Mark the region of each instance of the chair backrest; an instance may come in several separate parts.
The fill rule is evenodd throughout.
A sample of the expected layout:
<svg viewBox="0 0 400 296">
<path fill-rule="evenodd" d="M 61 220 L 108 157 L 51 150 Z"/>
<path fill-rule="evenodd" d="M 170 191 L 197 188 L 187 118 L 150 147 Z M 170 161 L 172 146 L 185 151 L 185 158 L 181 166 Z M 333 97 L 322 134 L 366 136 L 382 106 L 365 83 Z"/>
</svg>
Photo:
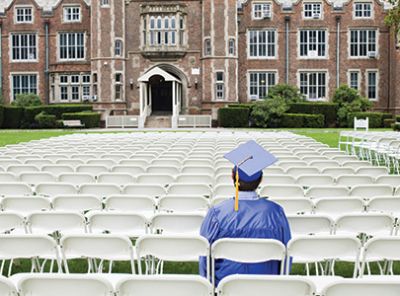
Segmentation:
<svg viewBox="0 0 400 296">
<path fill-rule="evenodd" d="M 99 198 L 100 199 L 105 198 L 109 196 L 117 194 L 121 194 L 121 189 L 118 185 L 110 183 L 90 183 L 88 184 L 82 184 L 80 187 L 80 193 L 83 194 L 93 195 Z"/>
<path fill-rule="evenodd" d="M 261 185 L 262 186 L 270 184 L 272 185 L 287 184 L 294 184 L 296 183 L 296 179 L 294 177 L 284 174 L 278 174 L 272 175 L 264 176 L 262 180 Z M 232 177 L 230 177 L 230 181 L 232 182 Z"/>
<path fill-rule="evenodd" d="M 256 296 L 283 296 L 281 295 L 290 296 L 306 296 L 315 295 L 316 291 L 316 287 L 312 281 L 304 277 L 288 276 L 252 275 L 233 275 L 223 278 L 218 286 L 218 295 L 234 296 L 249 295 L 249 291 L 251 291 L 251 295 Z"/>
<path fill-rule="evenodd" d="M 36 166 L 34 165 L 23 164 L 21 165 L 14 165 L 8 166 L 7 171 L 8 172 L 16 174 L 20 174 L 23 172 L 37 172 L 41 170 Z"/>
<path fill-rule="evenodd" d="M 102 165 L 93 165 L 83 164 L 85 165 L 80 165 L 76 167 L 76 172 L 84 173 L 88 173 L 94 176 L 98 176 L 99 174 L 109 172 L 109 167 Z"/>
<path fill-rule="evenodd" d="M 132 273 L 135 273 L 135 268 L 133 250 L 132 242 L 127 238 L 129 237 L 112 234 L 87 234 L 81 235 L 64 235 L 61 240 L 63 262 L 68 274 L 68 267 L 67 260 L 70 259 L 83 258 L 81 257 L 101 259 L 111 261 L 129 261 L 131 264 L 131 269 Z"/>
<path fill-rule="evenodd" d="M 334 178 L 328 175 L 309 174 L 311 175 L 301 175 L 297 177 L 297 179 L 296 183 L 304 187 L 317 186 L 329 186 L 334 185 Z"/>
<path fill-rule="evenodd" d="M 36 185 L 40 183 L 52 182 L 56 182 L 57 181 L 55 176 L 50 173 L 46 172 L 25 172 L 20 174 L 19 178 L 21 182 L 27 183 L 31 185 Z"/>
<path fill-rule="evenodd" d="M 6 182 L 4 183 L 11 182 L 17 182 L 18 180 L 18 179 L 16 175 L 12 173 L 0 172 L 0 183 Z"/>
<path fill-rule="evenodd" d="M 86 221 L 83 215 L 75 212 L 39 212 L 31 213 L 27 218 L 27 228 L 29 233 L 38 234 L 51 234 L 57 231 L 63 234 L 71 232 L 78 233 L 85 233 L 86 229 Z"/>
<path fill-rule="evenodd" d="M 25 184 L 26 183 L 12 182 L 3 182 L 1 183 L 0 184 L 0 196 L 16 196 L 31 195 L 33 194 L 32 190 L 29 185 Z"/>
<path fill-rule="evenodd" d="M 357 117 L 354 117 L 354 121 L 353 123 L 354 129 L 355 131 L 359 130 L 363 130 L 368 131 L 369 129 L 369 119 L 368 117 L 364 119 L 357 119 Z"/>
<path fill-rule="evenodd" d="M 43 197 L 33 196 L 17 196 L 13 197 L 4 197 L 1 203 L 4 211 L 13 211 L 23 215 L 36 211 L 51 210 L 51 204 L 49 199 Z"/>
<path fill-rule="evenodd" d="M 188 275 L 155 275 L 153 276 L 137 276 L 129 278 L 125 278 L 117 284 L 116 289 L 118 295 L 123 296 L 139 295 L 154 296 L 166 295 L 183 296 L 191 295 L 192 296 L 198 296 L 213 295 L 213 290 L 211 284 L 204 278 L 198 276 Z"/>
<path fill-rule="evenodd" d="M 342 215 L 349 214 L 353 213 L 360 214 L 364 211 L 364 202 L 362 198 L 336 197 L 338 198 L 325 198 L 318 200 L 315 204 L 314 212 L 317 214 L 327 215 L 333 218 L 335 218 Z"/>
<path fill-rule="evenodd" d="M 322 215 L 316 215 L 289 215 L 287 216 L 290 227 L 291 233 L 293 237 L 299 236 L 310 235 L 328 235 L 332 233 L 334 223 L 332 219 L 328 216 Z"/>
<path fill-rule="evenodd" d="M 370 185 L 358 185 L 353 187 L 350 193 L 351 196 L 357 196 L 365 198 L 370 198 L 376 196 L 389 196 L 393 194 L 393 188 L 391 185 L 377 184 L 374 184 Z"/>
<path fill-rule="evenodd" d="M 271 198 L 279 198 L 298 197 L 304 197 L 304 191 L 301 185 L 286 185 L 280 184 L 282 185 L 265 185 L 260 191 L 260 196 L 263 196 Z"/>
<path fill-rule="evenodd" d="M 318 174 L 321 172 L 317 169 L 319 168 L 304 166 L 290 166 L 292 167 L 288 167 L 285 173 L 294 177 L 297 177 L 301 175 L 308 174 Z"/>
<path fill-rule="evenodd" d="M 58 176 L 63 173 L 70 173 L 74 172 L 74 168 L 73 167 L 69 165 L 54 164 L 50 164 L 48 165 L 44 165 L 41 169 L 41 171 L 46 172 L 48 172 L 54 175 L 54 176 Z"/>
<path fill-rule="evenodd" d="M 190 212 L 204 212 L 208 210 L 209 204 L 208 199 L 202 196 L 189 196 L 170 195 L 160 198 L 158 205 L 160 212 L 171 212 L 175 213 Z"/>
<path fill-rule="evenodd" d="M 400 218 L 400 199 L 399 197 L 387 196 L 384 196 L 380 197 L 375 197 L 370 199 L 367 205 L 367 211 L 370 212 L 379 212 L 391 215 L 395 217 L 396 218 Z"/>
<path fill-rule="evenodd" d="M 147 166 L 146 172 L 150 174 L 166 174 L 172 176 L 176 176 L 180 173 L 180 169 L 176 167 L 166 166 L 149 166 L 148 168 Z"/>
<path fill-rule="evenodd" d="M 98 165 L 105 166 L 109 168 L 117 164 L 114 160 L 108 159 L 90 159 L 85 162 L 89 165 Z"/>
<path fill-rule="evenodd" d="M 167 191 L 169 196 L 170 195 L 186 195 L 189 193 L 193 195 L 197 195 L 201 196 L 210 197 L 212 192 L 211 187 L 205 184 L 192 183 L 190 184 L 171 184 Z"/>
<path fill-rule="evenodd" d="M 336 178 L 340 176 L 341 175 L 353 175 L 355 172 L 353 168 L 351 167 L 330 167 L 322 169 L 322 174 L 332 176 L 330 177 Z"/>
<path fill-rule="evenodd" d="M 284 210 L 285 214 L 289 215 L 300 214 L 311 214 L 313 210 L 314 205 L 313 205 L 312 201 L 307 198 L 298 197 L 291 197 L 287 198 L 277 198 L 271 199 L 275 202 L 281 206 Z"/>
<path fill-rule="evenodd" d="M 128 195 L 136 195 L 149 196 L 154 198 L 156 197 L 160 197 L 166 195 L 166 191 L 164 187 L 160 185 L 150 184 L 130 184 L 126 186 L 125 186 L 123 190 L 123 194 Z"/>
<path fill-rule="evenodd" d="M 335 234 L 348 234 L 356 236 L 362 233 L 365 234 L 374 236 L 375 235 L 392 235 L 393 231 L 394 223 L 394 218 L 388 214 L 372 213 L 368 213 L 364 214 L 359 214 L 345 215 L 337 219 L 335 229 Z"/>
<path fill-rule="evenodd" d="M 371 176 L 376 178 L 377 177 L 383 175 L 387 175 L 389 172 L 388 168 L 384 167 L 360 167 L 356 170 L 356 174 L 370 175 Z"/>
<path fill-rule="evenodd" d="M 63 194 L 76 194 L 78 193 L 77 189 L 73 184 L 57 182 L 51 182 L 53 183 L 48 182 L 50 183 L 41 183 L 36 186 L 35 192 L 39 195 L 45 196 L 52 197 Z"/>
<path fill-rule="evenodd" d="M 24 275 L 19 281 L 18 285 L 21 296 L 29 296 L 33 295 L 50 296 L 54 295 L 55 293 L 60 296 L 80 295 L 91 296 L 110 296 L 114 295 L 114 290 L 110 282 L 108 282 L 105 278 L 98 275 L 90 274 L 45 274 L 34 274 Z"/>
<path fill-rule="evenodd" d="M 123 212 L 119 211 L 96 211 L 88 213 L 88 229 L 90 233 L 109 233 L 121 235 L 125 235 L 131 237 L 137 237 L 144 234 L 148 233 L 147 225 L 148 221 L 144 216 L 136 213 Z"/>
<path fill-rule="evenodd" d="M 349 190 L 347 187 L 343 186 L 312 186 L 306 191 L 305 196 L 311 198 L 317 199 L 320 198 L 341 197 L 345 197 L 350 195 Z"/>
<path fill-rule="evenodd" d="M 180 174 L 182 175 L 178 175 L 175 181 L 176 183 L 185 184 L 191 184 L 195 183 L 200 184 L 211 185 L 217 180 L 214 180 L 213 176 L 211 176 L 207 174 Z"/>
<path fill-rule="evenodd" d="M 102 173 L 98 175 L 97 182 L 100 183 L 105 183 L 114 184 L 120 186 L 135 182 L 135 178 L 130 174 L 126 173 Z"/>
<path fill-rule="evenodd" d="M 209 244 L 208 240 L 200 236 L 178 235 L 145 235 L 138 238 L 136 242 L 136 252 L 139 263 L 139 272 L 141 272 L 141 258 L 148 256 L 152 256 L 159 259 L 159 260 L 177 262 L 196 262 L 199 260 L 199 256 L 209 257 Z M 150 270 L 146 270 L 146 273 L 150 273 Z"/>
<path fill-rule="evenodd" d="M 202 223 L 204 219 L 204 215 L 200 214 L 168 214 L 160 213 L 162 214 L 157 214 L 152 218 L 151 223 L 152 232 L 162 234 L 191 234 L 195 235 L 199 233 Z"/>
<path fill-rule="evenodd" d="M 162 186 L 166 186 L 174 182 L 175 181 L 175 177 L 170 175 L 164 174 L 142 174 L 144 175 L 139 175 L 137 178 L 137 183 L 140 184 L 154 184 Z"/>
<path fill-rule="evenodd" d="M 58 180 L 61 182 L 69 183 L 74 185 L 79 186 L 83 184 L 90 183 L 94 183 L 95 181 L 93 175 L 86 173 L 79 173 L 73 172 L 75 173 L 64 173 L 59 175 Z"/>
<path fill-rule="evenodd" d="M 341 296 L 345 295 L 358 296 L 374 296 L 378 295 L 391 296 L 396 296 L 400 294 L 400 283 L 397 278 L 397 280 L 392 280 L 386 278 L 381 280 L 377 279 L 355 279 L 357 280 L 349 279 L 344 279 L 336 282 L 325 287 L 320 295 L 329 296 Z"/>
<path fill-rule="evenodd" d="M 20 232 L 18 233 L 24 232 L 24 217 L 21 215 L 16 213 L 8 212 L 0 212 L 0 234 L 8 234 L 6 233 Z"/>
<path fill-rule="evenodd" d="M 76 195 L 60 195 L 55 197 L 52 202 L 53 208 L 57 211 L 61 210 L 62 211 L 85 212 L 89 210 L 102 210 L 102 204 L 98 197 L 91 195 L 84 195 L 78 194 Z"/>
<path fill-rule="evenodd" d="M 396 187 L 400 186 L 400 179 L 398 175 L 383 175 L 377 177 L 375 182 L 377 183 L 375 184 L 384 184 L 389 185 L 395 187 Z"/>
<path fill-rule="evenodd" d="M 353 187 L 357 185 L 361 185 L 364 184 L 366 185 L 375 183 L 374 182 L 374 178 L 368 175 L 350 175 L 344 174 L 346 175 L 341 175 L 337 176 L 336 183 L 341 186 Z"/>
<path fill-rule="evenodd" d="M 143 167 L 132 165 L 117 165 L 113 167 L 112 166 L 111 172 L 118 173 L 127 173 L 132 175 L 133 176 L 134 176 L 145 173 L 145 168 Z"/>
<path fill-rule="evenodd" d="M 0 295 L 9 296 L 18 295 L 17 290 L 15 286 L 12 281 L 5 277 L 1 276 L 0 277 Z"/>
</svg>

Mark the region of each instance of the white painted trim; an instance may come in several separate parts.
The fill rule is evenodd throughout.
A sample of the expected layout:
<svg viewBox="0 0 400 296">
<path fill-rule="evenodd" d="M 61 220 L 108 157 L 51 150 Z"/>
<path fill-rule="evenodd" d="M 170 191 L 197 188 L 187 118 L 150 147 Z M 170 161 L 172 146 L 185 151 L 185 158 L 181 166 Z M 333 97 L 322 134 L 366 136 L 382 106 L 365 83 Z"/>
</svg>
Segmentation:
<svg viewBox="0 0 400 296">
<path fill-rule="evenodd" d="M 268 70 L 270 69 L 248 69 L 246 73 L 246 84 L 247 82 L 246 89 L 247 101 L 251 101 L 250 88 L 250 74 L 253 73 L 274 73 L 275 75 L 275 85 L 279 84 L 279 71 L 276 69 Z"/>
<path fill-rule="evenodd" d="M 36 75 L 37 94 L 40 98 L 41 95 L 40 90 L 40 76 L 39 72 L 34 72 L 36 71 L 30 72 L 22 71 L 24 72 L 10 72 L 9 75 L 9 80 L 10 90 L 9 95 L 10 103 L 14 101 L 13 96 L 13 81 L 12 77 L 15 75 Z"/>
<path fill-rule="evenodd" d="M 82 9 L 81 5 L 77 4 L 74 4 L 70 3 L 72 4 L 66 4 L 62 6 L 62 23 L 65 24 L 81 23 L 82 21 Z M 66 16 L 65 11 L 66 8 L 79 8 L 79 20 L 66 20 Z"/>
<path fill-rule="evenodd" d="M 330 38 L 329 34 L 329 30 L 328 28 L 314 27 L 316 28 L 310 27 L 306 27 L 302 28 L 298 28 L 297 33 L 297 59 L 300 60 L 328 60 L 329 58 L 329 49 L 330 51 L 329 44 L 329 38 Z M 300 55 L 300 40 L 301 36 L 300 32 L 302 31 L 325 31 L 325 56 L 319 56 L 315 57 L 303 56 Z"/>
<path fill-rule="evenodd" d="M 324 20 L 324 3 L 323 1 L 313 0 L 315 1 L 312 0 L 308 1 L 304 1 L 302 7 L 302 11 L 301 16 L 302 14 L 302 19 L 305 20 L 310 21 L 308 20 L 313 20 L 317 21 Z M 320 14 L 320 18 L 316 19 L 315 19 L 312 17 L 306 17 L 305 14 L 305 5 L 308 4 L 319 4 L 321 5 Z"/>
<path fill-rule="evenodd" d="M 256 18 L 254 15 L 254 6 L 257 4 L 269 4 L 270 6 L 270 8 L 271 16 L 269 20 L 272 20 L 273 18 L 273 11 L 274 5 L 272 1 L 263 1 L 259 0 L 261 1 L 253 1 L 251 5 L 251 19 L 254 21 L 259 21 L 266 20 L 262 17 L 260 18 Z"/>
<path fill-rule="evenodd" d="M 330 78 L 329 71 L 328 69 L 298 69 L 296 74 L 297 76 L 297 85 L 300 90 L 301 83 L 300 85 L 300 74 L 301 72 L 310 73 L 325 73 L 326 75 L 326 93 L 325 91 L 326 96 L 325 98 L 319 99 L 310 99 L 306 98 L 306 100 L 311 102 L 318 101 L 328 101 L 329 99 L 330 88 L 329 87 Z"/>
<path fill-rule="evenodd" d="M 278 45 L 279 45 L 278 39 L 279 41 L 279 34 L 277 28 L 247 28 L 246 33 L 246 39 L 247 47 L 246 45 L 247 55 L 247 59 L 250 60 L 277 60 L 279 57 L 279 49 Z M 250 31 L 271 31 L 275 32 L 275 45 L 274 43 L 275 49 L 275 55 L 270 57 L 268 56 L 255 56 L 257 57 L 250 56 Z M 267 49 L 266 47 L 266 51 L 267 53 Z"/>
<path fill-rule="evenodd" d="M 14 14 L 14 24 L 18 25 L 19 24 L 33 24 L 35 19 L 35 7 L 32 5 L 26 4 L 28 5 L 19 4 L 17 5 L 15 5 L 14 8 L 13 12 Z M 17 9 L 21 9 L 19 8 L 31 8 L 32 16 L 32 20 L 29 22 L 18 22 L 17 19 Z"/>
<path fill-rule="evenodd" d="M 370 100 L 370 101 L 375 102 L 379 101 L 380 85 L 379 87 L 380 79 L 380 73 L 379 69 L 375 68 L 370 68 L 372 69 L 366 69 L 365 72 L 365 97 Z M 369 99 L 368 96 L 368 89 L 369 85 L 368 80 L 368 73 L 372 73 L 373 72 L 377 74 L 376 87 L 376 99 Z"/>
<path fill-rule="evenodd" d="M 368 0 L 354 0 L 354 1 L 351 8 L 352 10 L 352 19 L 356 21 L 359 20 L 374 20 L 375 18 L 375 13 L 374 9 L 375 9 L 374 1 Z M 355 5 L 357 4 L 371 4 L 371 17 L 356 17 L 355 12 Z"/>
<path fill-rule="evenodd" d="M 350 88 L 351 86 L 351 78 L 350 74 L 353 72 L 357 72 L 358 74 L 358 87 L 357 91 L 360 92 L 361 90 L 361 84 L 362 78 L 362 74 L 360 69 L 347 69 L 347 84 Z"/>
<path fill-rule="evenodd" d="M 39 48 L 38 46 L 40 41 L 39 34 L 38 32 L 34 32 L 30 31 L 32 32 L 10 32 L 9 37 L 9 58 L 11 63 L 38 63 L 40 59 L 40 55 Z M 13 48 L 12 41 L 12 37 L 15 35 L 30 35 L 32 34 L 36 36 L 36 59 L 24 60 L 14 60 L 12 54 Z"/>
<path fill-rule="evenodd" d="M 57 55 L 57 62 L 62 63 L 67 62 L 86 61 L 87 59 L 87 40 L 88 36 L 86 32 L 84 31 L 61 31 L 57 32 L 57 43 L 56 47 Z M 76 34 L 83 33 L 84 35 L 83 42 L 85 43 L 83 44 L 84 50 L 84 58 L 80 59 L 61 59 L 60 56 L 60 34 Z"/>
<path fill-rule="evenodd" d="M 359 27 L 361 28 L 353 27 L 349 27 L 347 33 L 347 46 L 348 46 L 347 50 L 348 54 L 347 55 L 347 59 L 352 60 L 367 60 L 372 59 L 367 56 L 351 56 L 351 32 L 352 30 L 356 30 L 360 31 L 361 30 L 365 30 L 376 31 L 376 49 L 377 57 L 374 59 L 378 60 L 380 57 L 380 50 L 379 46 L 380 42 L 379 43 L 380 35 L 379 28 L 375 27 L 369 27 L 371 28 L 365 27 Z"/>
</svg>

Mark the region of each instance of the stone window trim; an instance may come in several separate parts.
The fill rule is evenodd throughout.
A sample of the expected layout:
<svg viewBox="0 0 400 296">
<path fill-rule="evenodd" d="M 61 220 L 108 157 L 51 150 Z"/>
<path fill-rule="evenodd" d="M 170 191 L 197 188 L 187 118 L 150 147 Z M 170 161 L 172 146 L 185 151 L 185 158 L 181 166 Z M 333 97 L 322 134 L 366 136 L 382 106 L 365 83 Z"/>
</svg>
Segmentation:
<svg viewBox="0 0 400 296">
<path fill-rule="evenodd" d="M 379 69 L 366 69 L 365 72 L 365 95 L 369 100 L 374 102 L 379 101 L 379 95 L 380 87 L 379 89 L 380 78 L 380 74 Z M 373 85 L 370 84 L 370 76 L 371 74 L 375 74 L 375 84 Z M 374 87 L 374 89 L 375 97 L 371 97 L 370 92 L 372 87 Z"/>
<path fill-rule="evenodd" d="M 352 16 L 354 20 L 367 19 L 373 19 L 374 17 L 374 5 L 373 1 L 370 1 L 367 0 L 363 1 L 354 1 L 352 7 L 353 11 Z"/>
<path fill-rule="evenodd" d="M 124 93 L 123 88 L 124 90 L 124 76 L 122 71 L 115 71 L 113 77 L 113 86 L 114 84 L 113 91 L 113 101 L 118 102 L 119 102 L 123 101 L 123 97 Z"/>
<path fill-rule="evenodd" d="M 327 101 L 329 93 L 329 71 L 326 69 L 299 69 L 297 72 L 297 82 L 301 93 L 306 96 L 306 101 Z M 309 96 L 310 90 L 314 89 L 316 93 L 316 98 L 310 98 Z M 307 80 L 305 85 L 302 79 L 302 75 L 306 75 Z M 310 84 L 310 78 L 316 80 L 311 82 L 314 84 Z M 325 77 L 324 82 L 319 79 Z"/>
<path fill-rule="evenodd" d="M 225 87 L 225 74 L 224 70 L 216 70 L 214 73 L 214 97 L 214 101 L 224 101 L 226 100 Z"/>
<path fill-rule="evenodd" d="M 272 19 L 273 15 L 273 5 L 271 1 L 256 1 L 252 3 L 252 9 L 251 14 L 252 20 L 257 20 Z"/>
<path fill-rule="evenodd" d="M 38 47 L 39 41 L 39 37 L 37 32 L 11 32 L 9 36 L 10 36 L 9 41 L 9 55 L 11 63 L 35 63 L 39 62 L 39 52 Z M 21 45 L 24 41 L 25 45 Z M 30 56 L 34 54 L 34 57 Z"/>
<path fill-rule="evenodd" d="M 211 37 L 205 37 L 203 42 L 204 50 L 203 48 L 204 52 L 204 56 L 212 56 L 213 54 L 213 49 L 211 39 Z"/>
<path fill-rule="evenodd" d="M 21 80 L 23 76 L 33 77 L 34 75 L 36 82 L 35 86 L 31 86 L 31 82 L 29 77 L 28 88 L 32 90 L 33 91 L 23 92 L 17 92 L 20 93 L 34 93 L 40 95 L 39 92 L 39 82 L 40 76 L 38 72 L 10 72 L 9 74 L 10 88 L 10 102 L 13 102 L 17 93 L 14 93 L 14 92 L 16 85 L 14 85 L 15 79 L 14 81 L 14 77 L 20 77 Z M 19 87 L 21 91 L 22 89 L 22 85 Z"/>
<path fill-rule="evenodd" d="M 363 27 L 357 28 L 359 27 L 352 27 L 354 28 L 349 28 L 347 34 L 348 34 L 347 38 L 348 42 L 348 59 L 371 59 L 369 58 L 368 53 L 371 46 L 374 50 L 377 60 L 379 57 L 379 37 L 380 39 L 379 29 L 375 27 Z M 365 54 L 360 55 L 359 52 L 361 49 L 361 45 L 359 39 L 361 33 L 360 32 L 362 31 L 366 31 L 367 33 L 367 39 L 365 51 Z M 358 39 L 356 43 L 357 51 L 357 55 L 353 55 L 352 52 L 352 32 L 358 32 L 357 35 L 357 39 Z M 369 33 L 367 32 L 375 32 L 375 38 L 374 36 L 375 42 L 371 44 L 370 40 Z"/>
<path fill-rule="evenodd" d="M 347 72 L 347 78 L 348 86 L 351 88 L 355 89 L 359 91 L 361 90 L 361 78 L 362 80 L 361 71 L 360 69 L 348 69 Z M 354 85 L 354 75 L 352 78 L 352 74 L 356 74 L 357 76 L 357 85 Z"/>
<path fill-rule="evenodd" d="M 237 49 L 236 38 L 231 36 L 231 37 L 228 38 L 228 45 L 227 43 L 228 48 L 227 51 L 229 56 L 236 56 Z"/>
<path fill-rule="evenodd" d="M 302 15 L 303 19 L 308 20 L 322 20 L 324 17 L 324 3 L 319 1 L 307 1 L 303 3 L 303 8 Z"/>
<path fill-rule="evenodd" d="M 89 100 L 91 96 L 91 76 L 90 72 L 68 72 L 66 73 L 58 73 L 52 74 L 51 85 L 51 89 L 58 92 L 52 94 L 51 103 L 75 103 Z"/>
<path fill-rule="evenodd" d="M 316 59 L 320 60 L 321 59 L 329 59 L 329 30 L 326 28 L 312 28 L 306 27 L 298 29 L 297 36 L 297 58 L 303 60 L 303 59 L 308 60 L 312 59 L 312 60 Z M 307 52 L 307 56 L 302 53 L 302 45 L 304 45 Z M 301 41 L 305 34 L 307 38 L 305 42 Z M 315 42 L 309 41 L 315 37 Z M 314 31 L 316 36 L 312 36 Z M 311 53 L 314 51 L 316 52 L 313 54 Z M 310 50 L 314 48 L 314 50 Z"/>
<path fill-rule="evenodd" d="M 17 24 L 30 24 L 34 23 L 34 6 L 30 5 L 16 5 L 14 8 L 14 23 Z"/>
<path fill-rule="evenodd" d="M 122 38 L 115 38 L 114 45 L 114 55 L 117 57 L 123 57 L 124 55 L 124 43 Z"/>
<path fill-rule="evenodd" d="M 78 23 L 82 22 L 82 9 L 80 5 L 68 4 L 64 5 L 63 6 L 62 13 L 62 17 L 63 23 Z"/>
<path fill-rule="evenodd" d="M 278 39 L 279 39 L 278 32 L 276 28 L 248 28 L 247 33 L 246 41 L 247 39 L 247 59 L 252 60 L 259 60 L 278 59 L 279 46 Z M 257 38 L 256 43 L 251 43 L 252 32 L 256 32 Z M 260 42 L 260 34 L 265 32 L 265 38 L 264 42 Z M 252 51 L 252 45 L 256 51 L 254 54 Z M 271 37 L 273 40 L 271 43 Z"/>
<path fill-rule="evenodd" d="M 248 101 L 255 100 L 260 100 L 260 89 L 261 91 L 261 96 L 263 93 L 263 88 L 265 88 L 265 96 L 267 96 L 269 88 L 277 84 L 279 79 L 278 70 L 262 69 L 258 70 L 256 69 L 252 69 L 247 71 L 247 93 Z M 265 81 L 264 85 L 260 85 L 260 75 L 265 75 Z M 256 84 L 252 81 L 252 77 L 257 79 Z M 269 83 L 273 81 L 273 83 Z"/>
</svg>

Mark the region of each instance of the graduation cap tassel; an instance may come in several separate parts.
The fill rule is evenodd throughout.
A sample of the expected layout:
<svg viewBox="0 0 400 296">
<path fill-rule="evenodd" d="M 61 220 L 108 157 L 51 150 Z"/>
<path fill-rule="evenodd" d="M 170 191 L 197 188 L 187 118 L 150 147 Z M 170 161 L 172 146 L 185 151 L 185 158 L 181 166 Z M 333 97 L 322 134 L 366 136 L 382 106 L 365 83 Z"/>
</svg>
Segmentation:
<svg viewBox="0 0 400 296">
<path fill-rule="evenodd" d="M 235 181 L 235 203 L 234 208 L 235 212 L 237 212 L 239 208 L 239 171 L 237 166 L 236 170 Z"/>
</svg>

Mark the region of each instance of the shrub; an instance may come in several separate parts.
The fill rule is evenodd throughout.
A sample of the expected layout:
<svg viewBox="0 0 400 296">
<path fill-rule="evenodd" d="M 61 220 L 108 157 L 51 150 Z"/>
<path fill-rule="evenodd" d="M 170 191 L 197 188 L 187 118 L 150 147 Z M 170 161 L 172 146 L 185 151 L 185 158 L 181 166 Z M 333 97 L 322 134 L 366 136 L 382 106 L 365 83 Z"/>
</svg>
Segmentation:
<svg viewBox="0 0 400 296">
<path fill-rule="evenodd" d="M 396 121 L 394 121 L 396 120 L 391 118 L 389 119 L 384 119 L 383 122 L 383 127 L 387 128 L 391 128 Z"/>
<path fill-rule="evenodd" d="M 350 113 L 360 112 L 364 112 L 368 110 L 373 104 L 367 99 L 363 97 L 359 94 L 357 90 L 351 88 L 346 85 L 341 85 L 335 92 L 333 98 L 334 103 L 338 104 L 337 117 L 339 126 L 342 127 L 348 126 L 348 119 Z"/>
<path fill-rule="evenodd" d="M 31 93 L 22 93 L 16 95 L 16 98 L 12 103 L 13 106 L 24 107 L 34 106 L 38 106 L 42 105 L 42 103 L 38 95 Z"/>
<path fill-rule="evenodd" d="M 295 128 L 299 127 L 314 128 L 320 128 L 324 127 L 324 115 L 320 114 L 310 114 L 290 113 L 284 113 L 281 119 L 281 127 Z"/>
<path fill-rule="evenodd" d="M 83 125 L 84 123 L 85 128 L 93 128 L 100 127 L 100 117 L 101 117 L 100 113 L 94 112 L 89 112 L 84 112 L 66 113 L 62 114 L 62 119 L 65 120 L 80 120 Z"/>
<path fill-rule="evenodd" d="M 56 116 L 54 115 L 46 114 L 45 112 L 41 112 L 35 116 L 35 120 L 40 128 L 55 128 L 56 126 Z"/>
<path fill-rule="evenodd" d="M 383 113 L 375 112 L 353 112 L 355 113 L 350 113 L 348 117 L 348 126 L 353 128 L 354 124 L 354 116 L 358 119 L 364 119 L 369 118 L 369 127 L 372 128 L 379 128 L 383 126 L 382 122 L 384 121 L 382 119 Z"/>
<path fill-rule="evenodd" d="M 247 108 L 251 109 L 253 107 L 254 103 L 247 103 L 243 104 L 230 104 L 229 103 L 228 108 Z"/>
<path fill-rule="evenodd" d="M 279 96 L 285 99 L 287 103 L 293 103 L 297 102 L 304 101 L 304 97 L 300 92 L 298 88 L 294 86 L 285 84 L 277 84 L 269 89 L 267 98 L 273 98 Z"/>
<path fill-rule="evenodd" d="M 288 110 L 288 106 L 284 98 L 280 96 L 270 97 L 261 102 L 255 104 L 252 110 L 250 118 L 253 126 L 258 127 L 278 127 L 280 120 L 281 116 Z"/>
<path fill-rule="evenodd" d="M 21 127 L 21 124 L 24 113 L 24 109 L 22 107 L 12 106 L 4 106 L 3 116 L 3 123 L 2 127 L 5 128 L 17 129 Z"/>
<path fill-rule="evenodd" d="M 233 108 L 221 108 L 218 110 L 218 114 L 219 126 L 224 127 L 248 127 L 249 125 L 249 117 L 250 109 L 248 108 L 242 108 L 237 107 Z"/>
<path fill-rule="evenodd" d="M 393 124 L 393 130 L 396 131 L 400 131 L 400 122 L 397 122 Z"/>
<path fill-rule="evenodd" d="M 334 103 L 316 102 L 301 102 L 299 103 L 293 103 L 289 105 L 288 113 L 314 114 L 323 114 L 325 119 L 324 127 L 335 127 L 337 118 L 337 111 L 338 105 Z"/>
<path fill-rule="evenodd" d="M 55 115 L 57 120 L 62 119 L 62 114 L 66 113 L 70 113 L 83 112 L 92 111 L 92 105 L 88 104 L 57 104 L 53 105 L 38 106 L 30 107 L 25 108 L 24 121 L 24 127 L 31 127 L 35 122 L 35 116 L 40 113 L 44 112 L 51 115 Z"/>
</svg>

